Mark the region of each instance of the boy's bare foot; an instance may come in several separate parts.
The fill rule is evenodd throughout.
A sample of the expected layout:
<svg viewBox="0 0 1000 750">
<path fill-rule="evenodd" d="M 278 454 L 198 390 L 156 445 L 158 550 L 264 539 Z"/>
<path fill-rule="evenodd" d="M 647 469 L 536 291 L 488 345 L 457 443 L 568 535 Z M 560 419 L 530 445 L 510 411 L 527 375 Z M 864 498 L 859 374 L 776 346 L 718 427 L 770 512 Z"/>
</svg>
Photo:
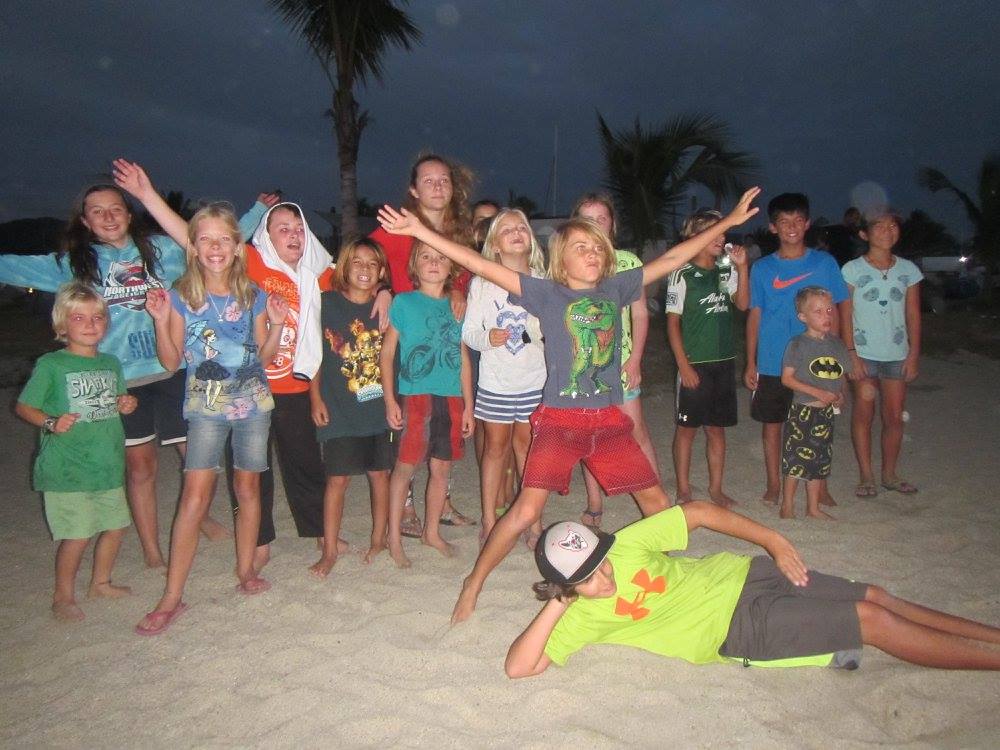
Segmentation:
<svg viewBox="0 0 1000 750">
<path fill-rule="evenodd" d="M 709 492 L 712 502 L 724 508 L 730 508 L 739 504 L 736 501 L 721 491 L 715 492 Z"/>
<path fill-rule="evenodd" d="M 454 557 L 456 553 L 455 547 L 447 542 L 439 536 L 429 537 L 426 534 L 421 537 L 421 542 L 425 545 L 435 548 L 444 556 L 448 558 Z"/>
<path fill-rule="evenodd" d="M 106 598 L 115 599 L 125 597 L 131 595 L 131 589 L 126 586 L 118 586 L 113 584 L 109 581 L 92 582 L 89 587 L 87 595 L 88 598 Z"/>
<path fill-rule="evenodd" d="M 242 581 L 236 587 L 237 592 L 249 596 L 266 592 L 271 588 L 271 584 L 265 579 L 259 576 L 255 575 Z"/>
<path fill-rule="evenodd" d="M 344 554 L 350 551 L 350 546 L 348 542 L 342 538 L 338 538 L 337 550 L 338 554 Z M 316 548 L 322 552 L 324 544 L 323 537 L 316 537 Z"/>
<path fill-rule="evenodd" d="M 385 542 L 373 543 L 362 556 L 362 560 L 364 564 L 370 564 L 376 556 L 386 548 Z"/>
<path fill-rule="evenodd" d="M 258 574 L 267 565 L 270 559 L 270 545 L 268 544 L 256 546 L 253 556 L 253 568 Z"/>
<path fill-rule="evenodd" d="M 398 568 L 407 568 L 411 567 L 411 562 L 405 554 L 401 546 L 395 550 L 391 544 L 389 548 L 390 555 Z"/>
<path fill-rule="evenodd" d="M 319 579 L 325 579 L 329 574 L 338 559 L 337 555 L 329 556 L 324 556 L 320 560 L 309 568 L 310 575 Z"/>
<path fill-rule="evenodd" d="M 837 520 L 833 516 L 818 509 L 814 512 L 807 512 L 806 516 L 810 518 L 815 518 L 825 520 Z"/>
<path fill-rule="evenodd" d="M 691 502 L 692 498 L 692 494 L 690 492 L 684 493 L 677 492 L 675 502 L 678 505 L 686 503 Z"/>
<path fill-rule="evenodd" d="M 779 502 L 780 497 L 780 493 L 765 492 L 760 501 L 766 504 L 777 505 Z"/>
<path fill-rule="evenodd" d="M 786 508 L 782 506 L 779 511 L 779 517 L 783 519 L 792 519 L 796 517 L 795 513 L 793 508 Z"/>
<path fill-rule="evenodd" d="M 219 541 L 232 538 L 232 532 L 227 528 L 210 516 L 206 516 L 202 521 L 200 525 L 200 531 L 211 541 Z"/>
<path fill-rule="evenodd" d="M 162 568 L 166 569 L 167 565 L 162 555 L 158 553 L 155 557 L 144 556 L 144 561 L 147 568 L 152 569 Z"/>
<path fill-rule="evenodd" d="M 463 581 L 463 586 L 458 600 L 453 610 L 451 621 L 453 625 L 467 620 L 474 612 L 478 596 L 478 592 L 473 589 L 468 578 Z"/>
<path fill-rule="evenodd" d="M 85 616 L 82 610 L 77 606 L 75 602 L 54 601 L 52 605 L 52 613 L 54 618 L 61 621 L 70 622 L 83 620 Z"/>
<path fill-rule="evenodd" d="M 822 505 L 826 505 L 831 507 L 835 507 L 838 505 L 837 503 L 827 489 L 825 489 L 820 493 L 819 503 Z"/>
</svg>

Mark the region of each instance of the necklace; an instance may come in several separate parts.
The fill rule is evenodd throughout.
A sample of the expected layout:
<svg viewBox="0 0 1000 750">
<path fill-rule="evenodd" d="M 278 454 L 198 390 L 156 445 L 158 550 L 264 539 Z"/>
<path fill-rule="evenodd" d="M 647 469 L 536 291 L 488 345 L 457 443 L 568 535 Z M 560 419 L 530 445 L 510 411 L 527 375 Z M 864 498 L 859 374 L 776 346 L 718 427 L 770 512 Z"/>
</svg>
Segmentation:
<svg viewBox="0 0 1000 750">
<path fill-rule="evenodd" d="M 205 293 L 216 313 L 218 322 L 223 322 L 223 314 L 226 309 L 227 308 L 231 298 L 231 292 L 227 296 L 221 312 L 215 302 L 211 293 Z"/>
<path fill-rule="evenodd" d="M 895 265 L 895 257 L 891 256 L 890 255 L 888 267 L 882 268 L 874 262 L 870 255 L 866 255 L 865 260 L 869 265 L 880 273 L 883 280 L 887 280 L 889 272 Z"/>
</svg>

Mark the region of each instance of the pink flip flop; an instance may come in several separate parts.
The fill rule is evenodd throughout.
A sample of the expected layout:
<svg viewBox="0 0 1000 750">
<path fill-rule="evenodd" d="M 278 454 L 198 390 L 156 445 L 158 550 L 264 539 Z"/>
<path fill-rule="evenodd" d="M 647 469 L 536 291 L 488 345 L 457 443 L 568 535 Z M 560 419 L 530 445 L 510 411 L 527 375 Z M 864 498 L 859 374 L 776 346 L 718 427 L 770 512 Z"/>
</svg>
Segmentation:
<svg viewBox="0 0 1000 750">
<path fill-rule="evenodd" d="M 266 592 L 271 588 L 271 584 L 265 579 L 259 576 L 253 578 L 239 584 L 235 587 L 237 592 L 245 595 L 250 596 Z"/>
<path fill-rule="evenodd" d="M 134 631 L 137 635 L 144 636 L 153 636 L 158 635 L 167 630 L 174 621 L 178 618 L 188 609 L 188 605 L 180 602 L 173 610 L 164 612 L 157 612 L 155 611 L 148 613 L 144 619 L 148 620 L 150 624 L 145 626 L 141 623 L 136 625 Z"/>
</svg>

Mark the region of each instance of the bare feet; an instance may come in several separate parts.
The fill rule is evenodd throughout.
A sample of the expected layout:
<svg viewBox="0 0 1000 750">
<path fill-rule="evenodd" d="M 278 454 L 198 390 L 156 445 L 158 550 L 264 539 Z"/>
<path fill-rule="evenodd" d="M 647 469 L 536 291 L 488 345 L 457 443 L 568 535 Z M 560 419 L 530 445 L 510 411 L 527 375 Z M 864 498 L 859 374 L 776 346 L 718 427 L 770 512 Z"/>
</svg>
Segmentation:
<svg viewBox="0 0 1000 750">
<path fill-rule="evenodd" d="M 338 554 L 344 554 L 350 551 L 350 546 L 348 542 L 342 538 L 338 538 L 337 550 Z M 322 552 L 324 544 L 324 541 L 322 537 L 316 537 L 317 549 Z"/>
<path fill-rule="evenodd" d="M 820 495 L 819 502 L 822 505 L 826 505 L 832 507 L 838 506 L 836 502 L 832 497 L 828 490 L 824 488 Z"/>
<path fill-rule="evenodd" d="M 332 556 L 322 556 L 319 561 L 309 568 L 310 575 L 319 579 L 325 579 L 329 574 L 332 568 L 336 564 L 338 558 L 336 554 Z"/>
<path fill-rule="evenodd" d="M 232 532 L 227 528 L 207 514 L 200 524 L 200 531 L 211 541 L 219 541 L 232 538 Z"/>
<path fill-rule="evenodd" d="M 478 592 L 472 587 L 468 578 L 463 581 L 463 586 L 458 600 L 453 610 L 451 621 L 453 625 L 467 620 L 474 612 L 478 596 Z"/>
<path fill-rule="evenodd" d="M 709 494 L 712 502 L 724 508 L 730 508 L 739 504 L 736 501 L 721 491 L 715 492 L 710 491 Z"/>
<path fill-rule="evenodd" d="M 777 491 L 773 493 L 768 491 L 762 496 L 761 501 L 766 504 L 777 505 L 779 501 L 780 495 Z"/>
<path fill-rule="evenodd" d="M 364 564 L 370 564 L 376 556 L 386 548 L 385 542 L 378 542 L 376 543 L 372 543 L 366 552 L 362 555 L 362 560 Z"/>
<path fill-rule="evenodd" d="M 421 538 L 421 542 L 425 545 L 435 548 L 444 556 L 448 558 L 454 557 L 456 553 L 455 547 L 447 542 L 440 536 L 430 537 L 425 534 Z"/>
<path fill-rule="evenodd" d="M 54 618 L 61 621 L 70 622 L 83 620 L 85 616 L 82 610 L 78 607 L 74 601 L 64 602 L 66 601 L 54 601 L 52 605 L 52 613 Z"/>
<path fill-rule="evenodd" d="M 237 592 L 241 593 L 248 596 L 254 595 L 266 592 L 271 588 L 271 584 L 265 579 L 255 574 L 254 576 L 242 581 L 236 587 Z"/>
<path fill-rule="evenodd" d="M 131 589 L 126 586 L 120 586 L 114 585 L 109 581 L 92 582 L 89 587 L 87 595 L 88 598 L 105 598 L 116 599 L 125 597 L 131 595 Z"/>
<path fill-rule="evenodd" d="M 389 549 L 390 555 L 398 568 L 403 568 L 403 569 L 411 567 L 411 562 L 405 554 L 401 546 L 397 549 L 394 549 L 390 543 Z"/>
<path fill-rule="evenodd" d="M 692 496 L 690 492 L 684 493 L 677 492 L 675 503 L 678 505 L 690 502 L 692 500 Z"/>
<path fill-rule="evenodd" d="M 796 518 L 794 508 L 786 508 L 783 504 L 779 511 L 779 517 L 783 519 L 791 519 Z"/>
<path fill-rule="evenodd" d="M 833 516 L 818 509 L 814 512 L 807 512 L 806 516 L 810 518 L 815 518 L 825 520 L 837 520 Z"/>
</svg>

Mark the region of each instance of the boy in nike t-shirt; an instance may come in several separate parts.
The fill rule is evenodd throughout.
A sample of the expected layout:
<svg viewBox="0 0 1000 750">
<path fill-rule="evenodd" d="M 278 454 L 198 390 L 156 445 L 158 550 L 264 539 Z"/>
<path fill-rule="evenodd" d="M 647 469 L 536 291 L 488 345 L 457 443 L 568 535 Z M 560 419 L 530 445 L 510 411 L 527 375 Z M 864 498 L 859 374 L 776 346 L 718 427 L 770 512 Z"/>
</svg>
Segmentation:
<svg viewBox="0 0 1000 750">
<path fill-rule="evenodd" d="M 799 193 L 783 193 L 768 203 L 769 229 L 780 238 L 778 251 L 760 259 L 751 268 L 750 310 L 746 330 L 747 362 L 743 383 L 753 392 L 751 417 L 761 423 L 767 483 L 763 501 L 777 504 L 781 490 L 780 468 L 782 427 L 792 402 L 792 391 L 781 384 L 782 357 L 789 340 L 806 329 L 796 314 L 795 299 L 797 291 L 806 286 L 819 286 L 829 291 L 835 305 L 848 298 L 848 290 L 835 260 L 828 253 L 805 246 L 805 234 L 810 225 L 808 197 Z M 821 502 L 833 504 L 823 480 Z M 834 319 L 831 334 L 839 337 L 839 321 Z"/>
</svg>

